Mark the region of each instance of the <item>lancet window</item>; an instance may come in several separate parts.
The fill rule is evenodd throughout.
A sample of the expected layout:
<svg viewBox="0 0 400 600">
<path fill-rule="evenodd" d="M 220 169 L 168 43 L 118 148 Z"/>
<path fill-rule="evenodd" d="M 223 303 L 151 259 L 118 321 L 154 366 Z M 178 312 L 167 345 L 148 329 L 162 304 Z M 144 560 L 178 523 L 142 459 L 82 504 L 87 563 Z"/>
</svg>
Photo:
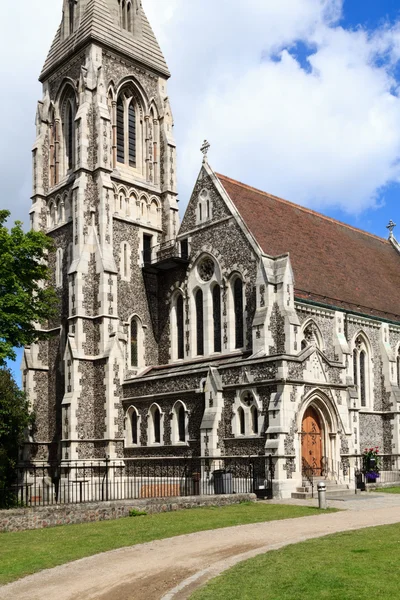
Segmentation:
<svg viewBox="0 0 400 600">
<path fill-rule="evenodd" d="M 354 384 L 357 389 L 360 405 L 362 408 L 366 408 L 370 407 L 371 391 L 371 360 L 369 348 L 363 336 L 359 335 L 356 340 L 353 352 L 353 376 Z"/>
<path fill-rule="evenodd" d="M 116 107 L 116 148 L 117 162 L 136 169 L 140 167 L 140 158 L 142 138 L 142 123 L 140 106 L 135 94 L 130 88 L 125 88 L 123 92 L 118 96 Z"/>
<path fill-rule="evenodd" d="M 202 290 L 198 289 L 195 295 L 196 319 L 196 343 L 197 355 L 204 355 L 204 315 L 203 298 L 203 294 Z"/>
<path fill-rule="evenodd" d="M 238 277 L 234 279 L 233 288 L 234 317 L 235 321 L 235 348 L 239 349 L 244 346 L 244 315 L 243 292 L 243 281 Z"/>
</svg>

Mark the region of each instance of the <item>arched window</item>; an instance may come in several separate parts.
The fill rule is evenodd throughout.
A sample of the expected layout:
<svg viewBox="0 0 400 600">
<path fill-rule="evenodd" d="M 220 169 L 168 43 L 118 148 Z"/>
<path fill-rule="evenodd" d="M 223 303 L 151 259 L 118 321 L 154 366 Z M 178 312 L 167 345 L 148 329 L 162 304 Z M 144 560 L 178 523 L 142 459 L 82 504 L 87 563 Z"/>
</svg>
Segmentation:
<svg viewBox="0 0 400 600">
<path fill-rule="evenodd" d="M 370 362 L 371 358 L 369 348 L 366 341 L 362 335 L 359 335 L 356 340 L 353 352 L 353 371 L 354 385 L 357 389 L 359 401 L 362 408 L 371 407 L 371 394 L 372 384 L 370 380 L 371 375 Z"/>
<path fill-rule="evenodd" d="M 240 435 L 245 435 L 246 428 L 245 427 L 245 416 L 244 409 L 241 407 L 238 408 L 238 413 L 239 431 Z"/>
<path fill-rule="evenodd" d="M 130 325 L 130 351 L 131 367 L 138 367 L 138 323 L 137 319 L 133 318 Z"/>
<path fill-rule="evenodd" d="M 235 320 L 235 348 L 242 348 L 244 344 L 244 330 L 243 297 L 243 283 L 240 278 L 236 278 L 233 285 L 234 314 Z"/>
<path fill-rule="evenodd" d="M 356 349 L 354 349 L 353 352 L 353 373 L 354 385 L 357 386 L 358 384 L 358 353 Z"/>
<path fill-rule="evenodd" d="M 54 202 L 53 202 L 50 207 L 49 216 L 49 226 L 50 228 L 54 228 L 56 226 L 57 222 L 56 220 L 57 218 L 56 206 L 55 206 Z"/>
<path fill-rule="evenodd" d="M 120 274 L 122 279 L 126 281 L 130 281 L 130 265 L 131 253 L 129 244 L 126 242 L 121 243 L 120 264 Z"/>
<path fill-rule="evenodd" d="M 184 307 L 183 298 L 181 294 L 177 297 L 176 306 L 176 324 L 177 346 L 177 359 L 184 359 Z"/>
<path fill-rule="evenodd" d="M 154 443 L 161 443 L 161 416 L 159 408 L 158 407 L 154 409 L 153 414 L 153 427 Z"/>
<path fill-rule="evenodd" d="M 186 427 L 185 410 L 182 404 L 179 408 L 178 413 L 178 433 L 179 441 L 181 442 L 185 442 L 186 440 Z"/>
<path fill-rule="evenodd" d="M 202 290 L 197 290 L 195 297 L 196 313 L 196 338 L 197 355 L 204 355 L 204 323 L 203 300 L 203 294 Z"/>
<path fill-rule="evenodd" d="M 129 166 L 136 168 L 136 113 L 134 104 L 132 102 L 129 104 L 128 115 L 129 121 L 128 125 L 129 147 Z"/>
<path fill-rule="evenodd" d="M 140 166 L 140 162 L 144 154 L 144 148 L 140 148 L 144 138 L 143 133 L 143 122 L 139 95 L 134 89 L 127 86 L 118 96 L 116 107 L 116 134 L 117 156 L 117 162 L 136 169 L 143 170 Z"/>
<path fill-rule="evenodd" d="M 366 408 L 366 354 L 363 349 L 360 353 L 359 359 L 360 365 L 359 364 L 360 374 L 360 392 L 361 406 Z"/>
<path fill-rule="evenodd" d="M 121 163 L 125 163 L 125 155 L 124 132 L 124 105 L 123 98 L 119 96 L 117 103 L 117 108 L 116 112 L 117 116 L 117 161 Z"/>
<path fill-rule="evenodd" d="M 71 102 L 69 102 L 67 112 L 66 132 L 65 141 L 66 151 L 67 167 L 67 171 L 72 170 L 74 166 L 74 116 L 75 118 L 73 107 Z"/>
<path fill-rule="evenodd" d="M 58 248 L 56 254 L 56 286 L 58 287 L 62 287 L 63 281 L 63 250 L 60 248 Z"/>
<path fill-rule="evenodd" d="M 215 285 L 212 291 L 213 305 L 213 319 L 214 341 L 214 352 L 221 352 L 222 347 L 221 340 L 221 289 L 219 285 Z"/>
<path fill-rule="evenodd" d="M 258 410 L 254 404 L 251 408 L 251 420 L 252 432 L 253 434 L 257 434 L 259 433 L 258 420 Z"/>
<path fill-rule="evenodd" d="M 58 122 L 54 116 L 54 109 L 52 109 L 50 118 L 51 122 L 50 129 L 50 185 L 52 186 L 56 185 L 59 181 L 59 131 Z"/>
<path fill-rule="evenodd" d="M 128 424 L 129 428 L 128 437 L 128 444 L 133 445 L 139 445 L 139 416 L 137 410 L 133 407 L 131 407 L 128 412 Z"/>
</svg>

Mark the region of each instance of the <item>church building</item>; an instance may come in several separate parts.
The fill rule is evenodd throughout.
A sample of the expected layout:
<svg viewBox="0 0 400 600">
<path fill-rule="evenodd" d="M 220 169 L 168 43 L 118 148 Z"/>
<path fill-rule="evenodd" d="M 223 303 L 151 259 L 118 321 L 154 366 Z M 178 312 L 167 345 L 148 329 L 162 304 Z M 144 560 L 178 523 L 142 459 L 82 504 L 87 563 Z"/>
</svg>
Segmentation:
<svg viewBox="0 0 400 600">
<path fill-rule="evenodd" d="M 22 378 L 38 420 L 29 445 L 31 461 L 58 461 L 64 467 L 80 461 L 126 460 L 143 457 L 224 456 L 273 456 L 275 494 L 287 498 L 302 484 L 305 469 L 338 481 L 354 476 L 354 460 L 368 446 L 376 446 L 387 456 L 400 456 L 400 247 L 393 234 L 394 223 L 390 224 L 388 241 L 215 173 L 208 161 L 208 143 L 203 144 L 198 177 L 181 223 L 178 210 L 173 120 L 167 86 L 171 74 L 139 0 L 64 0 L 62 20 L 40 75 L 44 93 L 37 109 L 33 165 L 32 228 L 44 231 L 54 240 L 55 251 L 49 255 L 53 284 L 60 298 L 59 314 L 46 325 L 49 338 L 25 349 Z"/>
</svg>

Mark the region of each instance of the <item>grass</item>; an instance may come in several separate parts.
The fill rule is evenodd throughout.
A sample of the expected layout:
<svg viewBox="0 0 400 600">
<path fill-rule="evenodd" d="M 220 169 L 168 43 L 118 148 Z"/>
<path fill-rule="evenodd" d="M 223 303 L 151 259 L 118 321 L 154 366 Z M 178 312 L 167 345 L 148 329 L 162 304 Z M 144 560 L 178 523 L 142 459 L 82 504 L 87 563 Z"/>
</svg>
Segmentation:
<svg viewBox="0 0 400 600">
<path fill-rule="evenodd" d="M 392 598 L 399 598 L 400 574 L 398 567 L 398 560 L 400 549 L 400 524 L 332 535 L 321 539 L 312 540 L 269 553 L 242 563 L 231 569 L 191 596 L 191 600 L 290 600 L 359 600 L 363 598 L 378 598 L 384 600 Z"/>
<path fill-rule="evenodd" d="M 46 529 L 0 534 L 0 585 L 39 571 L 102 552 L 146 542 L 194 532 L 246 524 L 321 514 L 318 509 L 307 507 L 278 505 L 259 503 L 243 503 L 220 508 L 202 508 L 130 518 L 77 525 L 69 525 Z"/>
<path fill-rule="evenodd" d="M 374 492 L 379 492 L 393 494 L 400 494 L 400 486 L 396 486 L 398 487 L 379 488 L 374 489 Z"/>
</svg>

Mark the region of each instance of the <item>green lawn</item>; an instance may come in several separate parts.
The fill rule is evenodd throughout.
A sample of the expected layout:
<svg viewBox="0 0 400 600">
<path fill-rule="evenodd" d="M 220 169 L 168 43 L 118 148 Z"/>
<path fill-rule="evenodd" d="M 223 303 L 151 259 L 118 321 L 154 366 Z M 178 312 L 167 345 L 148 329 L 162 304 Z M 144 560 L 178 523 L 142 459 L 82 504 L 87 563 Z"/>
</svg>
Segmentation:
<svg viewBox="0 0 400 600">
<path fill-rule="evenodd" d="M 375 492 L 379 492 L 393 494 L 400 494 L 400 487 L 390 487 L 386 488 L 377 488 L 373 491 Z"/>
<path fill-rule="evenodd" d="M 335 600 L 356 600 L 371 598 L 382 600 L 399 598 L 400 580 L 399 562 L 400 548 L 400 524 L 332 535 L 321 539 L 312 540 L 263 555 L 240 564 L 214 580 L 208 585 L 191 596 L 191 600 L 318 600 L 324 599 Z"/>
<path fill-rule="evenodd" d="M 69 525 L 46 529 L 0 534 L 0 584 L 4 584 L 29 574 L 102 552 L 141 543 L 199 531 L 253 523 L 321 514 L 318 509 L 298 506 L 271 505 L 262 503 L 246 503 L 220 508 L 207 508 L 195 509 L 108 521 L 78 525 Z"/>
</svg>

